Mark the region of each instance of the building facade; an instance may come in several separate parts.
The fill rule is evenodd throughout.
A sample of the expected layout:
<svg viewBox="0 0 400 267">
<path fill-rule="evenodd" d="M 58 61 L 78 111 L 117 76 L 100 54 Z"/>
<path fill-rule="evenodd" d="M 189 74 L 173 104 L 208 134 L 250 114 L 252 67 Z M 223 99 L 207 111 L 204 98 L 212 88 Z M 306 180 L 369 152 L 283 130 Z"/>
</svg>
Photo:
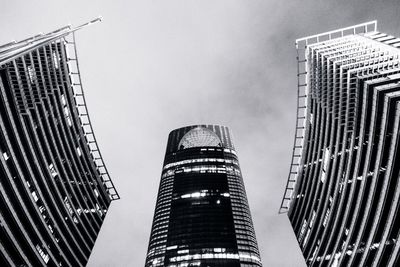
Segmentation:
<svg viewBox="0 0 400 267">
<path fill-rule="evenodd" d="M 237 156 L 227 127 L 211 125 L 197 125 L 182 128 L 172 131 L 169 136 L 156 205 L 145 267 L 161 266 L 172 267 L 205 266 L 209 267 L 262 266 L 260 258 L 242 177 Z"/>
<path fill-rule="evenodd" d="M 119 197 L 110 179 L 98 148 L 90 123 L 83 94 L 76 54 L 74 31 L 99 20 L 98 19 L 74 29 L 68 26 L 47 34 L 42 34 L 17 42 L 13 42 L 0 46 L 0 223 L 0 266 L 85 266 L 87 262 L 111 202 Z"/>
<path fill-rule="evenodd" d="M 297 119 L 292 161 L 288 180 L 280 211 L 287 213 L 308 266 L 400 266 L 400 235 L 400 182 L 399 178 L 400 162 L 399 132 L 400 121 L 400 39 L 377 31 L 376 20 L 362 24 L 296 40 L 298 55 L 298 86 Z"/>
</svg>

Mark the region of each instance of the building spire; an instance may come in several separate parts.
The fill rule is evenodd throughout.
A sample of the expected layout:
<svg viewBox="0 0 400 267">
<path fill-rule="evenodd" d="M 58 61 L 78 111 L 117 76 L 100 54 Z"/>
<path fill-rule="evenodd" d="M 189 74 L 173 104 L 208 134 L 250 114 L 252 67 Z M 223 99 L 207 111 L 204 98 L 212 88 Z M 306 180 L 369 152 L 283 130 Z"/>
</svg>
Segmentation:
<svg viewBox="0 0 400 267">
<path fill-rule="evenodd" d="M 0 64 L 3 64 L 11 60 L 17 56 L 15 55 L 21 55 L 21 53 L 25 53 L 31 51 L 44 44 L 59 39 L 68 35 L 83 28 L 98 22 L 102 21 L 102 16 L 100 16 L 88 22 L 78 26 L 74 28 L 72 28 L 71 24 L 65 26 L 45 34 L 41 33 L 29 38 L 18 41 L 14 41 L 0 47 Z"/>
<path fill-rule="evenodd" d="M 104 19 L 103 18 L 100 14 L 98 17 L 90 21 L 80 25 L 76 27 L 71 29 L 71 25 L 69 25 L 70 27 L 70 32 L 74 32 L 83 28 L 89 26 L 98 22 L 100 22 Z"/>
</svg>

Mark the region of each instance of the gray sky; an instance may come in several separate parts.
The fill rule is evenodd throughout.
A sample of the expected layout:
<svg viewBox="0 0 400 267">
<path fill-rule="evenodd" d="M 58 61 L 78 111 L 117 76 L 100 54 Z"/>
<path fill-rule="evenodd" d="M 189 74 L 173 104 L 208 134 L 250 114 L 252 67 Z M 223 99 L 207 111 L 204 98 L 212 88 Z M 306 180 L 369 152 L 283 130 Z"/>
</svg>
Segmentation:
<svg viewBox="0 0 400 267">
<path fill-rule="evenodd" d="M 347 0 L 327 1 L 296 0 L 274 1 L 258 0 L 194 1 L 190 0 L 104 1 L 39 1 L 1 0 L 1 24 L 0 44 L 30 36 L 40 32 L 46 32 L 68 24 L 78 25 L 100 15 L 104 17 L 103 22 L 77 32 L 78 53 L 83 84 L 95 132 L 108 168 L 122 199 L 112 203 L 90 259 L 88 266 L 95 267 L 143 266 L 145 258 L 168 133 L 173 129 L 192 124 L 222 124 L 231 128 L 243 173 L 256 233 L 264 266 L 306 266 L 286 215 L 277 215 L 288 172 L 295 124 L 296 73 L 294 39 L 301 37 L 371 20 L 378 19 L 378 30 L 400 36 L 400 5 L 397 1 Z"/>
</svg>

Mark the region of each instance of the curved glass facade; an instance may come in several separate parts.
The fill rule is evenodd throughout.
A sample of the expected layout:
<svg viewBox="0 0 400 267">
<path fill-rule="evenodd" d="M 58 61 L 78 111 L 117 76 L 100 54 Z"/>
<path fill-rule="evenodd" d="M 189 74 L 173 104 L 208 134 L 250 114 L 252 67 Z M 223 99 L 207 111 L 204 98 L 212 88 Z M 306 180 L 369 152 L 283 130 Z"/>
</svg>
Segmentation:
<svg viewBox="0 0 400 267">
<path fill-rule="evenodd" d="M 377 31 L 375 21 L 351 27 L 300 39 L 296 42 L 299 54 L 299 87 L 299 99 L 304 103 L 299 105 L 294 152 L 288 184 L 280 211 L 288 211 L 289 218 L 308 266 L 399 266 L 400 230 L 400 179 L 400 133 L 400 39 Z M 304 120 L 299 123 L 299 116 L 304 116 Z"/>
<path fill-rule="evenodd" d="M 40 35 L 21 41 L 0 46 L 0 226 L 0 266 L 85 266 L 112 200 L 119 198 L 113 186 L 101 157 L 88 117 L 79 76 L 73 32 L 79 28 L 64 27 L 51 33 Z"/>
<path fill-rule="evenodd" d="M 261 266 L 260 258 L 243 182 L 237 156 L 232 143 L 228 127 L 209 125 L 196 125 L 182 128 L 172 131 L 169 136 L 153 222 L 148 251 L 145 266 L 161 266 L 176 267 L 197 266 L 220 267 Z"/>
</svg>

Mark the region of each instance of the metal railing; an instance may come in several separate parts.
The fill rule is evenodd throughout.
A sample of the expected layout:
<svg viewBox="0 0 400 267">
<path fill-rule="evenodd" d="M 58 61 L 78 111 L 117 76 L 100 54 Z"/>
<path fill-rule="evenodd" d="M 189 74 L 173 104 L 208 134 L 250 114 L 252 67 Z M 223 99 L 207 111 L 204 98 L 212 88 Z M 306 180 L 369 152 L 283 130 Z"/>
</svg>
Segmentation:
<svg viewBox="0 0 400 267">
<path fill-rule="evenodd" d="M 71 78 L 72 84 L 76 105 L 76 109 L 78 110 L 81 126 L 84 132 L 87 144 L 90 150 L 91 155 L 96 166 L 96 168 L 102 180 L 108 194 L 111 200 L 116 200 L 121 198 L 114 186 L 102 157 L 101 153 L 97 144 L 97 141 L 93 130 L 88 111 L 82 85 L 80 74 L 76 47 L 75 42 L 75 35 L 72 31 L 72 40 L 68 40 L 69 36 L 68 35 L 63 38 L 66 40 L 67 51 L 72 51 L 73 54 L 69 56 L 67 60 L 69 68 L 69 74 Z"/>
</svg>

